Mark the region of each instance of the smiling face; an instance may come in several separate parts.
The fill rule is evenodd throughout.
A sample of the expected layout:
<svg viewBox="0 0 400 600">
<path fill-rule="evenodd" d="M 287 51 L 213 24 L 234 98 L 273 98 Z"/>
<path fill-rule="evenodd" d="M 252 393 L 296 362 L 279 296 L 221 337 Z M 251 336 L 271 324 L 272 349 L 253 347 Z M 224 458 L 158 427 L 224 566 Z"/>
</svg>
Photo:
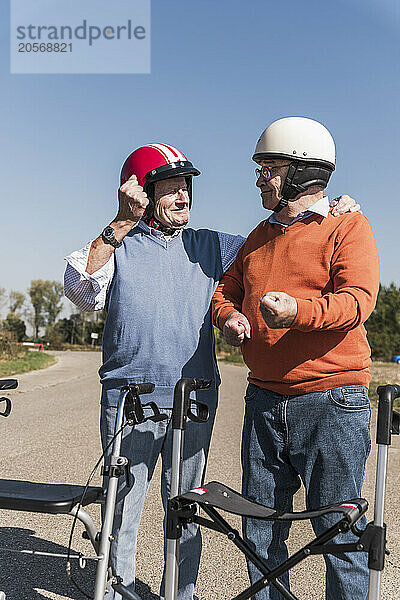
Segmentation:
<svg viewBox="0 0 400 600">
<path fill-rule="evenodd" d="M 260 161 L 260 167 L 262 172 L 264 167 L 268 167 L 265 170 L 270 172 L 270 179 L 261 173 L 258 177 L 255 185 L 260 188 L 263 207 L 269 210 L 273 210 L 282 198 L 281 192 L 283 187 L 284 182 L 288 172 L 290 161 L 281 159 L 270 159 Z"/>
<path fill-rule="evenodd" d="M 155 204 L 154 215 L 157 220 L 167 227 L 176 228 L 180 228 L 186 225 L 189 220 L 189 194 L 185 177 L 179 176 L 155 182 L 154 187 Z"/>
</svg>

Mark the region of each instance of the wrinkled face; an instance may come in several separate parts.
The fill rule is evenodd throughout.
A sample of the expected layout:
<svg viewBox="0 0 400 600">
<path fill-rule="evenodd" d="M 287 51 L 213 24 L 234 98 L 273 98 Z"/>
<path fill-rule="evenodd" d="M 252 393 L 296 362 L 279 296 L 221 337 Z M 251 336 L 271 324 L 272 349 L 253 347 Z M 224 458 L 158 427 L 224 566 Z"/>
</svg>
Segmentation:
<svg viewBox="0 0 400 600">
<path fill-rule="evenodd" d="M 189 195 L 185 178 L 180 176 L 155 182 L 154 194 L 155 204 L 154 215 L 164 226 L 175 228 L 180 228 L 187 224 L 189 220 Z"/>
<path fill-rule="evenodd" d="M 255 185 L 260 188 L 263 207 L 269 210 L 273 210 L 282 198 L 281 192 L 283 187 L 284 182 L 288 172 L 290 162 L 291 161 L 277 158 L 276 160 L 271 159 L 259 161 L 261 171 L 269 172 L 269 177 L 261 173 L 258 177 Z M 263 169 L 263 167 L 267 167 L 267 169 Z"/>
</svg>

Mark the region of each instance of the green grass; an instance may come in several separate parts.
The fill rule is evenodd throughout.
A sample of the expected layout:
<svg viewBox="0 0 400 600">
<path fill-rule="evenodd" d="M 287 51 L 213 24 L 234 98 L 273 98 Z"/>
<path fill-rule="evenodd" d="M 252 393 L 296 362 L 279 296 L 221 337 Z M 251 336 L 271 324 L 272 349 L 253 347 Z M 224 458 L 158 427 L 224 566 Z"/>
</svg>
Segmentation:
<svg viewBox="0 0 400 600">
<path fill-rule="evenodd" d="M 53 356 L 42 352 L 26 351 L 24 355 L 16 358 L 4 359 L 0 359 L 0 377 L 7 377 L 15 374 L 19 374 L 48 367 L 57 362 L 57 359 Z"/>
<path fill-rule="evenodd" d="M 65 351 L 82 352 L 102 352 L 102 345 L 96 345 L 93 346 L 89 345 L 84 345 L 64 343 L 60 345 L 50 345 L 50 349 L 55 350 Z"/>
</svg>

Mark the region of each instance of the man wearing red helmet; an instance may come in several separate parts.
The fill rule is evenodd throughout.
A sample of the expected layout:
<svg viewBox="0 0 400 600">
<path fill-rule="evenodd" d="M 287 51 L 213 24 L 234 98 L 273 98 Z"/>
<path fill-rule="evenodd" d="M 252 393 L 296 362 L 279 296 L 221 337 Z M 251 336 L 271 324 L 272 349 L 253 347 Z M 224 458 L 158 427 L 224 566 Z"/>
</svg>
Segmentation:
<svg viewBox="0 0 400 600">
<path fill-rule="evenodd" d="M 165 412 L 171 411 L 175 383 L 182 377 L 196 377 L 213 380 L 212 389 L 196 392 L 198 399 L 208 404 L 211 416 L 207 424 L 188 422 L 183 467 L 183 489 L 189 489 L 201 485 L 208 451 L 217 400 L 217 392 L 220 381 L 214 353 L 214 338 L 209 308 L 212 295 L 219 280 L 233 261 L 245 238 L 206 230 L 195 230 L 183 227 L 188 223 L 192 197 L 192 177 L 201 174 L 180 150 L 165 144 L 151 144 L 138 149 L 128 157 L 122 169 L 118 214 L 100 236 L 82 250 L 69 255 L 65 277 L 65 293 L 81 310 L 100 310 L 107 304 L 107 317 L 103 337 L 103 363 L 100 373 L 103 390 L 101 425 L 103 446 L 107 444 L 113 433 L 116 406 L 120 388 L 128 382 L 152 381 L 157 385 L 151 399 Z M 169 487 L 172 439 L 170 423 L 166 421 L 156 423 L 149 421 L 126 432 L 121 451 L 122 455 L 132 458 L 131 468 L 133 485 L 129 490 L 121 480 L 115 517 L 111 560 L 114 572 L 123 578 L 124 585 L 134 591 L 136 542 L 140 518 L 146 494 L 158 457 L 162 456 L 161 493 L 165 507 Z M 180 557 L 179 600 L 192 600 L 201 552 L 201 537 L 197 527 L 191 525 L 183 534 Z M 121 598 L 111 592 L 106 595 L 107 600 Z"/>
<path fill-rule="evenodd" d="M 210 302 L 219 280 L 232 263 L 245 238 L 209 230 L 194 230 L 187 227 L 192 199 L 192 177 L 201 174 L 180 151 L 166 144 L 152 144 L 136 149 L 126 160 L 121 173 L 121 186 L 119 190 L 119 209 L 116 217 L 97 239 L 68 257 L 65 278 L 65 295 L 82 310 L 100 310 L 107 306 L 107 316 L 103 338 L 103 363 L 100 373 L 103 388 L 101 424 L 103 447 L 113 434 L 115 410 L 120 388 L 127 383 L 149 381 L 157 384 L 152 398 L 164 412 L 172 410 L 174 384 L 182 377 L 196 377 L 213 380 L 212 389 L 196 392 L 199 400 L 208 404 L 211 417 L 206 425 L 188 422 L 184 453 L 182 489 L 190 489 L 201 485 L 208 451 L 220 380 L 214 352 L 214 337 L 210 314 Z M 169 422 L 154 423 L 149 421 L 125 433 L 121 454 L 132 458 L 131 468 L 133 485 L 129 490 L 123 480 L 118 494 L 111 559 L 115 573 L 123 577 L 124 585 L 134 591 L 136 541 L 140 518 L 146 494 L 158 457 L 162 456 L 161 492 L 165 507 L 170 478 L 172 436 Z M 192 600 L 201 552 L 201 537 L 197 526 L 191 525 L 184 531 L 181 543 L 178 600 Z M 105 598 L 119 600 L 120 596 L 111 592 Z"/>
</svg>

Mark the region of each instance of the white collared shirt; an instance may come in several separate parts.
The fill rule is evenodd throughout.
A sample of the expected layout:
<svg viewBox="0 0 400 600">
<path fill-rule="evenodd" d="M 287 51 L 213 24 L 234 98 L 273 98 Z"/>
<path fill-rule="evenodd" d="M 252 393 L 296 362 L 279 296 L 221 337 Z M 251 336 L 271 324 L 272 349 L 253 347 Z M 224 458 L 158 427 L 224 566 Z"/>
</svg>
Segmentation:
<svg viewBox="0 0 400 600">
<path fill-rule="evenodd" d="M 294 223 L 305 219 L 313 213 L 318 214 L 326 218 L 328 215 L 330 207 L 329 202 L 329 197 L 325 196 L 319 200 L 309 207 L 306 211 L 302 212 L 296 217 L 288 224 L 279 222 L 279 213 L 272 213 L 266 221 L 272 224 L 278 224 L 284 227 L 288 227 Z"/>
</svg>

